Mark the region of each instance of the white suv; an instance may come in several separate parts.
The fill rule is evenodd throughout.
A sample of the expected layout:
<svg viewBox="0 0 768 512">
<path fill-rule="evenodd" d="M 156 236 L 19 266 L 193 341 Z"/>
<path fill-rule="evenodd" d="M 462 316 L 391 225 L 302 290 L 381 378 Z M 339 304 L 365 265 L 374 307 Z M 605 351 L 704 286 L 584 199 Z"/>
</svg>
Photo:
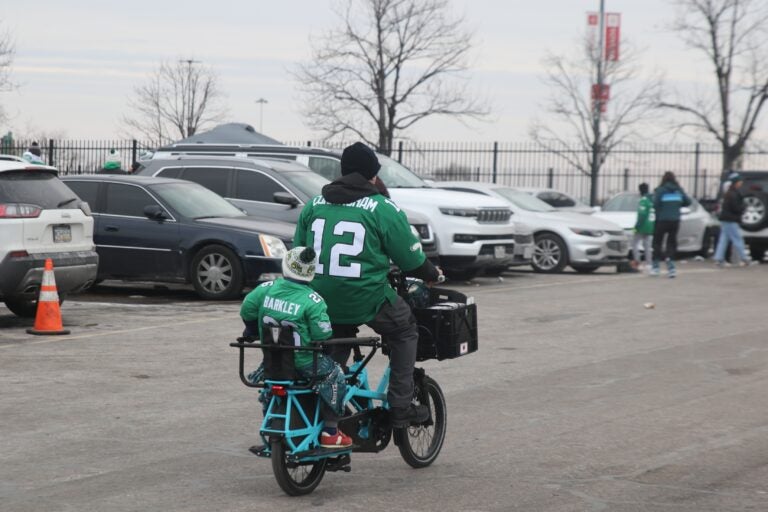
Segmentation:
<svg viewBox="0 0 768 512">
<path fill-rule="evenodd" d="M 394 201 L 405 209 L 425 215 L 434 230 L 440 263 L 448 276 L 457 279 L 468 279 L 480 272 L 497 273 L 509 266 L 530 263 L 532 244 L 530 234 L 521 234 L 516 241 L 514 224 L 510 222 L 511 210 L 505 202 L 494 198 L 433 188 L 419 177 L 393 159 L 380 154 L 378 158 L 381 165 L 379 174 Z M 303 147 L 197 143 L 193 144 L 176 144 L 162 148 L 153 154 L 153 158 L 177 158 L 183 155 L 197 154 L 234 156 L 243 158 L 291 160 L 307 166 L 316 173 L 332 180 L 340 176 L 341 151 L 310 147 Z"/>
<path fill-rule="evenodd" d="M 62 294 L 78 292 L 90 286 L 96 278 L 98 259 L 93 240 L 93 221 L 87 204 L 82 202 L 70 189 L 59 180 L 55 168 L 15 161 L 0 160 L 0 248 L 0 298 L 12 312 L 20 316 L 35 316 L 37 299 L 46 258 L 53 259 L 57 289 Z"/>
</svg>

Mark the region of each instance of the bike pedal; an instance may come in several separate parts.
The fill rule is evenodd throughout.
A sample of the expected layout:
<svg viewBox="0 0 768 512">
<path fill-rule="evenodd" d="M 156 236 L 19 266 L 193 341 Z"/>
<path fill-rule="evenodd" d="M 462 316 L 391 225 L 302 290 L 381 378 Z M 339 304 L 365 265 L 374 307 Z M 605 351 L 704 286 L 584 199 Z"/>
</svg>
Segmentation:
<svg viewBox="0 0 768 512">
<path fill-rule="evenodd" d="M 326 466 L 326 471 L 333 472 L 338 471 L 349 472 L 351 471 L 350 462 L 351 464 L 351 459 L 349 455 L 345 455 L 337 458 L 333 460 L 329 460 Z"/>
<path fill-rule="evenodd" d="M 270 457 L 270 452 L 268 451 L 268 447 L 265 445 L 255 445 L 251 447 L 250 446 L 249 451 L 252 453 L 260 457 Z"/>
</svg>

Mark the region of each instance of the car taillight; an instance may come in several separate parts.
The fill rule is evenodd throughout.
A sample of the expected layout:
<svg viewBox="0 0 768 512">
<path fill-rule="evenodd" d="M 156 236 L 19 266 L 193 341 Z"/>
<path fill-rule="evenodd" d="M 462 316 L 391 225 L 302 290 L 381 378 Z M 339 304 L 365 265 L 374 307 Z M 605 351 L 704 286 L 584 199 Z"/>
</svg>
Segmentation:
<svg viewBox="0 0 768 512">
<path fill-rule="evenodd" d="M 42 210 L 39 206 L 29 204 L 13 203 L 0 203 L 0 218 L 38 218 Z"/>
<path fill-rule="evenodd" d="M 29 256 L 29 253 L 25 250 L 19 250 L 17 251 L 12 251 L 9 253 L 9 257 L 14 258 L 24 258 Z"/>
</svg>

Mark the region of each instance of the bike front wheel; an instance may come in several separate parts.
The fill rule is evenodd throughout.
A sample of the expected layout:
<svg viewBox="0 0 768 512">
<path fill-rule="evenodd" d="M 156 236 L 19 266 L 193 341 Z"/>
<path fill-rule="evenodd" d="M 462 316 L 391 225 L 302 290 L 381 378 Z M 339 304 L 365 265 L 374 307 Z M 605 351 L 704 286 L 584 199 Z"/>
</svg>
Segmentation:
<svg viewBox="0 0 768 512">
<path fill-rule="evenodd" d="M 325 473 L 327 459 L 322 459 L 310 463 L 302 464 L 289 462 L 286 457 L 286 448 L 284 442 L 279 439 L 271 441 L 271 454 L 272 466 L 275 477 L 279 485 L 284 492 L 291 496 L 297 496 L 309 494 L 319 485 Z"/>
<path fill-rule="evenodd" d="M 437 458 L 442 447 L 446 432 L 446 425 L 447 415 L 445 398 L 442 391 L 437 382 L 425 375 L 421 380 L 416 382 L 415 396 L 420 404 L 425 405 L 430 409 L 431 421 L 426 424 L 394 429 L 393 434 L 401 454 L 406 463 L 415 468 L 420 468 L 428 466 Z"/>
</svg>

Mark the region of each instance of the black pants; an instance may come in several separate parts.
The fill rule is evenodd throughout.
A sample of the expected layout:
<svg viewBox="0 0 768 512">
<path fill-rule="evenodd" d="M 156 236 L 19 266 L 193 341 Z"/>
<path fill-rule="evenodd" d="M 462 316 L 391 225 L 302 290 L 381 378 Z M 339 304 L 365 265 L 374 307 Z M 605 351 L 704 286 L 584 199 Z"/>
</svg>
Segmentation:
<svg viewBox="0 0 768 512">
<path fill-rule="evenodd" d="M 409 406 L 413 398 L 413 376 L 417 351 L 418 329 L 415 318 L 409 306 L 402 298 L 398 296 L 396 304 L 384 303 L 376 316 L 371 322 L 367 323 L 377 334 L 381 335 L 389 350 L 390 366 L 390 379 L 387 397 L 390 407 L 395 408 L 404 408 Z M 351 350 L 350 346 L 334 346 L 329 352 L 330 356 L 342 366 L 346 365 Z M 357 333 L 357 326 L 343 325 L 333 325 L 334 337 L 351 337 Z"/>
<path fill-rule="evenodd" d="M 653 238 L 653 260 L 656 262 L 663 260 L 669 259 L 674 261 L 677 250 L 677 238 L 680 222 L 679 220 L 672 221 L 668 220 L 656 220 Z M 664 240 L 666 236 L 666 247 L 664 247 Z"/>
</svg>

